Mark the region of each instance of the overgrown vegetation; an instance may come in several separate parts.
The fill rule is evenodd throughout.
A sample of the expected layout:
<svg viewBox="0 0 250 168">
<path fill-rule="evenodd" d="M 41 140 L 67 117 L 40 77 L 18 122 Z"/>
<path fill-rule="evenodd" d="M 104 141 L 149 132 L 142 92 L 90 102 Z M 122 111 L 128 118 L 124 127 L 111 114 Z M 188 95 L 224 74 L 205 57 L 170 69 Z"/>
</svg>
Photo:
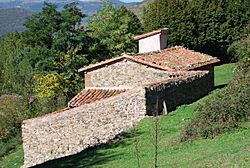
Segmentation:
<svg viewBox="0 0 250 168">
<path fill-rule="evenodd" d="M 199 138 L 212 138 L 221 133 L 229 130 L 236 127 L 240 124 L 240 121 L 246 121 L 250 119 L 250 99 L 249 95 L 250 91 L 250 59 L 245 57 L 239 64 L 234 78 L 225 89 L 222 90 L 218 93 L 212 96 L 202 104 L 201 104 L 195 109 L 196 116 L 186 127 L 182 136 L 182 141 L 191 140 Z"/>
<path fill-rule="evenodd" d="M 8 96 L 4 95 L 6 96 L 0 96 L 0 147 L 0 157 L 4 155 L 9 151 L 13 149 L 16 145 L 20 143 L 20 138 L 18 138 L 18 137 L 20 133 L 20 129 L 22 120 L 27 118 L 27 114 L 25 114 L 24 106 L 22 102 L 20 101 L 20 97 L 12 95 L 13 96 Z"/>
<path fill-rule="evenodd" d="M 245 38 L 232 44 L 232 48 L 229 50 L 235 54 L 234 58 L 240 61 L 237 63 L 237 67 L 235 71 L 234 78 L 223 90 L 214 95 L 203 103 L 198 106 L 195 111 L 196 112 L 196 116 L 186 127 L 183 132 L 182 141 L 191 140 L 199 138 L 212 138 L 221 133 L 232 129 L 238 126 L 241 121 L 246 121 L 250 120 L 250 96 L 249 98 L 250 90 L 250 54 L 249 49 L 250 43 L 248 34 Z"/>
</svg>

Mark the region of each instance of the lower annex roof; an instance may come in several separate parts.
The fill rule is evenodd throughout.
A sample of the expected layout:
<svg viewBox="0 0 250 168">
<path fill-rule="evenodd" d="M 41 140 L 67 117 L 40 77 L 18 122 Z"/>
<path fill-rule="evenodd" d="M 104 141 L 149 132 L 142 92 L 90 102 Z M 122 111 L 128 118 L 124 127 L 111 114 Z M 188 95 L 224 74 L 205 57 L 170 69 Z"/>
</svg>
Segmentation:
<svg viewBox="0 0 250 168">
<path fill-rule="evenodd" d="M 71 100 L 68 103 L 68 107 L 73 108 L 71 107 L 76 107 L 82 105 L 91 103 L 107 98 L 114 96 L 121 93 L 125 92 L 128 89 L 123 88 L 119 89 L 115 88 L 116 89 L 104 89 L 96 88 L 92 88 L 90 89 L 85 89 L 83 90 L 79 93 Z"/>
</svg>

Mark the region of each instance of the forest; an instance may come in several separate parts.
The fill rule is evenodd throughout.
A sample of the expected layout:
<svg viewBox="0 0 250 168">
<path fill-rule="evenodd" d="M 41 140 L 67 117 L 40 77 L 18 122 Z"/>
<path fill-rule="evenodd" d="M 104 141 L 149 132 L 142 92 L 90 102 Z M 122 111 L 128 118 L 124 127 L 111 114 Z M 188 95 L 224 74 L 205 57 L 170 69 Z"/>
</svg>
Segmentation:
<svg viewBox="0 0 250 168">
<path fill-rule="evenodd" d="M 144 9 L 141 19 L 125 7 L 114 8 L 111 4 L 106 3 L 103 8 L 94 15 L 90 17 L 87 25 L 83 26 L 80 21 L 87 16 L 77 7 L 77 3 L 66 4 L 62 10 L 58 10 L 55 4 L 45 3 L 42 11 L 31 16 L 25 21 L 25 31 L 20 33 L 14 32 L 0 38 L 0 158 L 15 150 L 16 146 L 21 143 L 21 124 L 23 120 L 52 112 L 58 109 L 65 107 L 67 102 L 84 87 L 84 82 L 83 74 L 79 74 L 77 70 L 81 67 L 113 57 L 125 52 L 137 52 L 137 46 L 133 39 L 135 35 L 165 27 L 169 28 L 168 41 L 168 46 L 182 45 L 191 49 L 218 57 L 223 63 L 238 62 L 237 76 L 234 83 L 226 87 L 224 91 L 210 99 L 205 106 L 197 107 L 197 111 L 201 111 L 200 115 L 188 125 L 182 136 L 183 141 L 199 137 L 209 138 L 229 128 L 236 126 L 238 121 L 249 119 L 250 115 L 248 111 L 250 102 L 248 97 L 250 72 L 249 68 L 250 60 L 250 5 L 248 0 L 199 0 L 195 1 L 185 0 L 153 0 Z M 203 124 L 209 121 L 217 123 L 215 130 Z M 215 115 L 216 111 L 221 111 L 217 117 L 224 116 L 223 122 L 217 120 L 211 114 Z M 213 108 L 214 103 L 220 101 L 219 105 Z M 200 129 L 193 130 L 194 126 Z"/>
</svg>

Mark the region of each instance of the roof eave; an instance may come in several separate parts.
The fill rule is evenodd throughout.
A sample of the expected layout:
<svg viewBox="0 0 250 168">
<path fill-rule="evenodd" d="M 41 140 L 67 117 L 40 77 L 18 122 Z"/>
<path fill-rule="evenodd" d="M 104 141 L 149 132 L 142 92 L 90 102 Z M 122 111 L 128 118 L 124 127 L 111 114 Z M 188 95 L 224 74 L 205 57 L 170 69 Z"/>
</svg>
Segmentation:
<svg viewBox="0 0 250 168">
<path fill-rule="evenodd" d="M 190 70 L 205 66 L 214 64 L 219 62 L 221 61 L 217 58 L 215 58 L 215 59 L 205 62 L 198 64 L 195 65 L 190 67 L 184 68 L 181 70 Z"/>
<path fill-rule="evenodd" d="M 78 72 L 83 72 L 90 71 L 94 69 L 99 69 L 97 68 L 102 67 L 106 65 L 111 63 L 115 63 L 120 61 L 124 59 L 125 57 L 123 56 L 119 56 L 121 57 L 117 57 L 104 61 L 91 65 L 84 67 L 83 67 L 79 69 L 78 68 Z"/>
</svg>

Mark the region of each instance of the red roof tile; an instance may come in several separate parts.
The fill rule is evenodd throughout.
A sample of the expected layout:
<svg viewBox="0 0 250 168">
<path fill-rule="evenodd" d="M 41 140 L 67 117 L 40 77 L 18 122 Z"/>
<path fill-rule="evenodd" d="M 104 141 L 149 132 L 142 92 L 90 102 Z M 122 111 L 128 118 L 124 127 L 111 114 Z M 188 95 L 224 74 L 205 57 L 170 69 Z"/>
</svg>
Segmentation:
<svg viewBox="0 0 250 168">
<path fill-rule="evenodd" d="M 84 71 L 90 71 L 106 65 L 115 63 L 123 60 L 126 59 L 142 64 L 159 69 L 168 71 L 185 70 L 189 70 L 193 69 L 207 65 L 219 62 L 220 61 L 218 58 L 210 56 L 206 54 L 203 54 L 199 52 L 196 52 L 180 46 L 176 46 L 176 47 L 169 48 L 161 51 L 152 52 L 148 53 L 136 54 L 124 54 L 121 56 L 117 57 L 92 65 L 81 68 L 78 70 L 79 72 Z"/>
<path fill-rule="evenodd" d="M 77 94 L 73 99 L 68 102 L 68 107 L 76 107 L 81 105 L 90 103 L 101 100 L 102 99 L 108 98 L 121 93 L 125 92 L 128 89 L 99 89 L 95 88 L 97 89 L 86 89 Z"/>
<path fill-rule="evenodd" d="M 197 68 L 203 66 L 219 62 L 219 59 L 199 52 L 196 52 L 180 46 L 176 46 L 176 47 L 169 48 L 161 51 L 149 53 L 141 54 L 132 54 L 133 58 L 136 59 L 140 60 L 146 63 L 154 64 L 166 70 L 170 69 L 179 70 L 188 70 Z"/>
</svg>

